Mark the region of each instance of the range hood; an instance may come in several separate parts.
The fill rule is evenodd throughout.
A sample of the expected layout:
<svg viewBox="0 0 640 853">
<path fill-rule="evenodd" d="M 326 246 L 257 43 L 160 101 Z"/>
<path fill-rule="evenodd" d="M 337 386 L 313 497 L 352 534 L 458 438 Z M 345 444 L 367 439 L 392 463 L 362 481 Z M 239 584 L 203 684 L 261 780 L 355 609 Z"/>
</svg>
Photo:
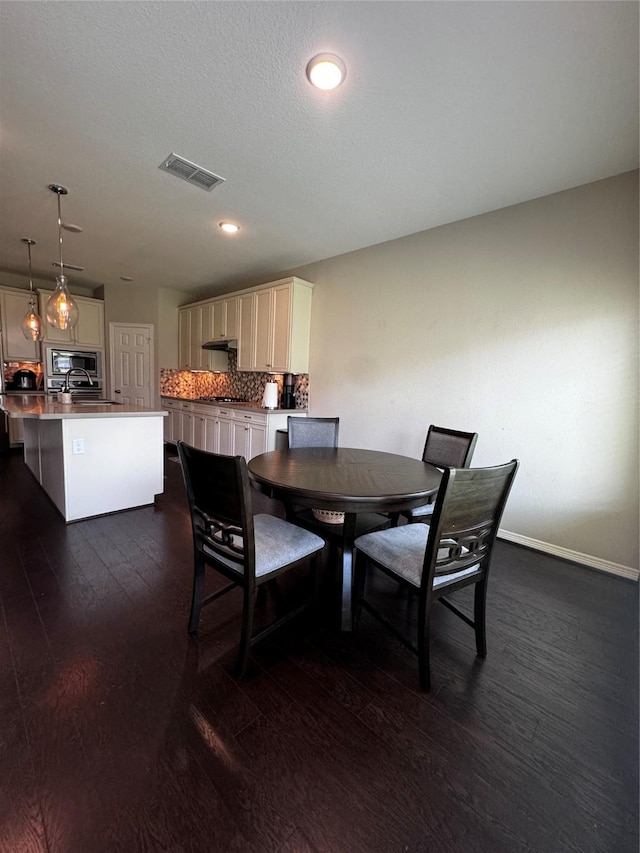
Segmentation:
<svg viewBox="0 0 640 853">
<path fill-rule="evenodd" d="M 216 341 L 209 341 L 202 344 L 202 349 L 206 350 L 223 351 L 227 352 L 232 350 L 235 351 L 238 347 L 237 340 L 233 339 L 232 340 Z"/>
</svg>

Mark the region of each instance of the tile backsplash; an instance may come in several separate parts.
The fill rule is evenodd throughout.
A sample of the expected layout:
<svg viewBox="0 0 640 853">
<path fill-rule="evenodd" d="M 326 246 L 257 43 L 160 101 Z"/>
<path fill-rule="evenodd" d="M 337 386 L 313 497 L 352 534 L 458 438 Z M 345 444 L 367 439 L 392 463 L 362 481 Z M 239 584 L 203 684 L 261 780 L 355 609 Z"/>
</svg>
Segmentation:
<svg viewBox="0 0 640 853">
<path fill-rule="evenodd" d="M 17 370 L 28 370 L 34 373 L 36 377 L 37 388 L 41 387 L 43 380 L 43 368 L 41 362 L 4 361 L 3 368 L 4 379 L 7 385 L 11 385 L 14 375 Z"/>
<path fill-rule="evenodd" d="M 279 374 L 237 371 L 237 355 L 233 352 L 229 352 L 229 371 L 225 373 L 201 372 L 160 368 L 160 394 L 195 399 L 201 396 L 225 396 L 236 397 L 251 401 L 261 402 L 266 381 L 276 381 L 278 385 L 278 393 L 282 392 L 283 375 Z M 297 408 L 307 408 L 309 397 L 309 374 L 296 374 L 295 379 L 294 394 Z"/>
</svg>

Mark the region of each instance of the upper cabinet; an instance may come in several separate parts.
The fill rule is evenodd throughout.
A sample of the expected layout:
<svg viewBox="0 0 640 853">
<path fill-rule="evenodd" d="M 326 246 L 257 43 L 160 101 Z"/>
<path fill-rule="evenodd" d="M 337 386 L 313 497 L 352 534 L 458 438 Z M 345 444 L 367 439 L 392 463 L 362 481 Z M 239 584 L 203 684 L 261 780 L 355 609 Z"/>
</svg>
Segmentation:
<svg viewBox="0 0 640 853">
<path fill-rule="evenodd" d="M 179 366 L 184 369 L 191 370 L 210 370 L 224 372 L 228 371 L 228 358 L 227 353 L 218 351 L 202 350 L 202 344 L 213 339 L 212 334 L 214 319 L 213 303 L 209 302 L 195 306 L 179 308 Z"/>
<path fill-rule="evenodd" d="M 52 292 L 39 290 L 39 312 L 45 323 L 45 343 L 63 343 L 100 349 L 104 348 L 104 301 L 87 297 L 73 296 L 78 306 L 78 321 L 75 329 L 62 330 L 51 325 L 46 318 L 46 303 Z"/>
<path fill-rule="evenodd" d="M 225 341 L 238 339 L 237 370 L 242 371 L 281 373 L 307 373 L 308 369 L 312 284 L 297 278 L 291 277 L 222 297 L 179 308 L 179 366 L 186 369 L 199 369 L 226 370 L 227 355 L 223 352 L 201 350 L 201 344 L 207 341 Z M 222 364 L 224 359 L 224 366 L 209 366 L 209 364 Z"/>
<path fill-rule="evenodd" d="M 212 311 L 212 317 L 211 332 L 209 340 L 222 341 L 232 340 L 238 338 L 238 297 L 233 296 L 216 300 L 210 303 Z"/>
<path fill-rule="evenodd" d="M 240 321 L 238 336 L 238 370 L 280 373 L 307 373 L 309 348 L 312 284 L 294 277 L 239 295 Z"/>
<path fill-rule="evenodd" d="M 29 291 L 8 289 L 0 292 L 0 326 L 2 330 L 4 358 L 8 360 L 26 360 L 35 361 L 40 359 L 40 347 L 39 342 L 34 342 L 26 339 L 22 332 L 22 322 L 29 309 L 30 297 Z"/>
</svg>

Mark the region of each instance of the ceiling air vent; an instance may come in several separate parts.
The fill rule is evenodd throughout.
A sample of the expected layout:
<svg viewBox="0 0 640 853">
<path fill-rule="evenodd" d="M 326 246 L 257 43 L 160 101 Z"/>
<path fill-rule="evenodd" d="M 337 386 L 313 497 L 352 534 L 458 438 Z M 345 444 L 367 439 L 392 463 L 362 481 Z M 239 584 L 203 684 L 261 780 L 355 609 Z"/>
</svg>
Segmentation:
<svg viewBox="0 0 640 853">
<path fill-rule="evenodd" d="M 217 185 L 224 182 L 225 179 L 173 153 L 171 153 L 159 167 L 159 168 L 184 180 L 191 184 L 210 192 Z"/>
</svg>

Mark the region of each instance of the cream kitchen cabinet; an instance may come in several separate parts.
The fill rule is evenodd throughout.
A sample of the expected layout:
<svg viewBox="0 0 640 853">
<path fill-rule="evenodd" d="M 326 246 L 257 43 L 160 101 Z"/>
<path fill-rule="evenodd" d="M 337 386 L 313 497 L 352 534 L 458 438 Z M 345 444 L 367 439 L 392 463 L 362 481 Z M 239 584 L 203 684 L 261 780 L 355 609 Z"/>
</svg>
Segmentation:
<svg viewBox="0 0 640 853">
<path fill-rule="evenodd" d="M 235 411 L 234 415 L 233 430 L 233 455 L 242 455 L 248 461 L 253 457 L 267 451 L 267 415 L 262 413 L 251 413 Z"/>
<path fill-rule="evenodd" d="M 163 419 L 164 442 L 175 442 L 181 438 L 181 414 L 180 401 L 172 399 L 162 398 L 161 403 L 162 410 L 168 412 L 167 417 Z"/>
<path fill-rule="evenodd" d="M 40 359 L 40 344 L 26 339 L 22 331 L 22 322 L 29 309 L 30 299 L 30 292 L 25 290 L 11 289 L 3 289 L 0 293 L 0 327 L 2 331 L 4 359 L 9 360 L 23 361 L 21 360 L 35 361 Z"/>
<path fill-rule="evenodd" d="M 234 455 L 234 440 L 233 417 L 233 410 L 229 409 L 218 409 L 216 413 L 217 431 L 217 444 L 215 452 L 227 455 Z"/>
<path fill-rule="evenodd" d="M 226 315 L 226 325 L 225 332 L 226 338 L 230 340 L 237 339 L 238 335 L 239 319 L 239 298 L 236 296 L 232 296 L 225 299 Z"/>
<path fill-rule="evenodd" d="M 238 318 L 238 297 L 228 297 L 211 302 L 212 314 L 212 323 L 211 327 L 210 340 L 225 341 L 231 340 L 237 338 Z"/>
<path fill-rule="evenodd" d="M 239 295 L 238 370 L 280 373 L 308 373 L 308 362 L 312 284 L 296 278 L 289 278 Z"/>
<path fill-rule="evenodd" d="M 271 412 L 247 406 L 217 406 L 205 403 L 162 397 L 162 409 L 170 414 L 165 419 L 165 441 L 182 440 L 202 450 L 229 455 L 242 455 L 248 460 L 261 453 L 276 449 L 276 431 L 286 429 L 288 416 L 306 417 L 306 412 L 292 411 Z"/>
<path fill-rule="evenodd" d="M 64 343 L 79 347 L 104 348 L 105 333 L 104 328 L 104 303 L 102 300 L 72 295 L 78 306 L 78 322 L 74 329 L 61 330 L 49 323 L 46 318 L 46 303 L 53 292 L 39 290 L 39 312 L 45 324 L 45 343 Z"/>
<path fill-rule="evenodd" d="M 213 307 L 211 303 L 207 303 L 179 309 L 179 365 L 182 369 L 193 370 L 210 370 L 225 373 L 228 369 L 228 357 L 225 352 L 202 350 L 202 344 L 212 339 L 211 334 L 213 326 Z"/>
</svg>

